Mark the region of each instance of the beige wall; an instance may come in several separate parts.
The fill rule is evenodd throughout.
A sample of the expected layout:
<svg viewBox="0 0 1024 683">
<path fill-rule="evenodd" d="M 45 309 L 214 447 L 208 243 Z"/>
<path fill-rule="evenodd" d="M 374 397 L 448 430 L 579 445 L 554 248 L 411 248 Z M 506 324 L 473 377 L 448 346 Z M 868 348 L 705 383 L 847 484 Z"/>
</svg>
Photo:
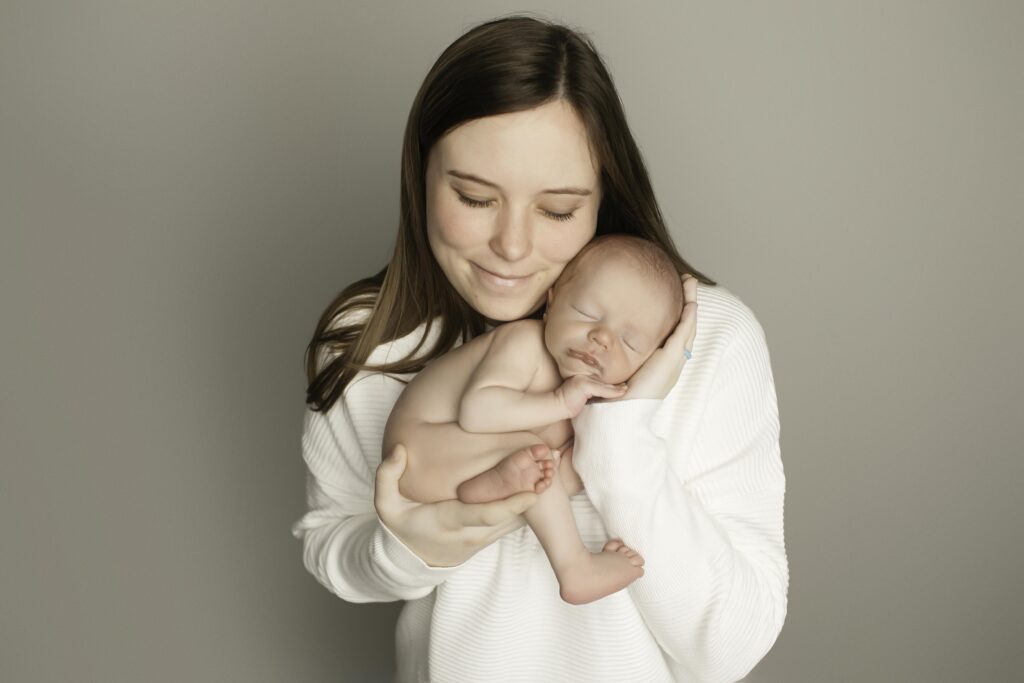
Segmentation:
<svg viewBox="0 0 1024 683">
<path fill-rule="evenodd" d="M 454 2 L 382 7 L 352 2 L 31 2 L 0 2 L 0 409 L 0 681 L 377 681 L 392 663 L 394 605 L 349 605 L 332 596 L 305 573 L 289 526 L 303 511 L 304 470 L 298 442 L 303 400 L 302 352 L 321 309 L 341 286 L 382 266 L 396 225 L 399 146 L 404 120 L 419 81 L 443 47 L 476 20 L 521 8 L 543 9 L 589 30 L 611 67 L 675 238 L 685 256 L 751 305 L 768 336 L 781 408 L 791 586 L 788 621 L 775 648 L 748 679 L 760 683 L 1007 680 L 1018 678 L 1021 608 L 1018 489 L 1024 477 L 1022 388 L 1024 309 L 1020 302 L 1024 179 L 1023 6 L 1012 2 L 544 3 Z"/>
</svg>

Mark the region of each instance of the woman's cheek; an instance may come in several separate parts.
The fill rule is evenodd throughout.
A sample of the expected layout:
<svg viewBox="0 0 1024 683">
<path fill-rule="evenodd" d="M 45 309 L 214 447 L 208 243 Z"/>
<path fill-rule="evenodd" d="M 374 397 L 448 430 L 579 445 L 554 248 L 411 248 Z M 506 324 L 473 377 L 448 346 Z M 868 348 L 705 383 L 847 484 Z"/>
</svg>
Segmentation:
<svg viewBox="0 0 1024 683">
<path fill-rule="evenodd" d="M 591 240 L 596 231 L 596 216 L 589 212 L 585 215 L 580 215 L 570 223 L 576 223 L 572 225 L 566 226 L 557 225 L 550 234 L 550 239 L 546 241 L 543 250 L 548 261 L 555 263 L 566 264 L 573 259 L 583 246 Z"/>
<path fill-rule="evenodd" d="M 472 215 L 470 207 L 464 207 L 455 200 L 449 200 L 443 197 L 435 197 L 433 204 L 435 211 L 433 223 L 438 237 L 447 247 L 457 249 L 473 246 L 480 240 L 480 217 Z"/>
</svg>

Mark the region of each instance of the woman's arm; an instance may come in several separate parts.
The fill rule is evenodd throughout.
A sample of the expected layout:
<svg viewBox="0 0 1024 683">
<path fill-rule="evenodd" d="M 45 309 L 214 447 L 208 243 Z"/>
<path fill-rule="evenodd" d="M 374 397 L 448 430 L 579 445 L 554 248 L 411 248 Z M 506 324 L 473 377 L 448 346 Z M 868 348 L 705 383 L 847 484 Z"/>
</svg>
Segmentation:
<svg viewBox="0 0 1024 683">
<path fill-rule="evenodd" d="M 403 385 L 396 380 L 380 375 L 370 375 L 355 380 L 346 390 L 344 396 L 325 413 L 306 411 L 302 437 L 303 457 L 307 465 L 307 493 L 308 511 L 292 528 L 292 534 L 303 540 L 304 566 L 321 584 L 340 597 L 351 602 L 381 602 L 415 599 L 426 595 L 459 567 L 431 567 L 417 556 L 381 523 L 374 506 L 375 468 L 379 462 L 383 429 L 391 408 Z"/>
<path fill-rule="evenodd" d="M 382 435 L 387 418 L 404 385 L 379 373 L 355 379 L 340 400 L 325 413 L 306 412 L 302 441 L 303 455 L 308 468 L 307 483 L 308 511 L 292 528 L 293 535 L 303 539 L 305 567 L 323 586 L 349 602 L 380 602 L 415 599 L 426 595 L 478 551 L 524 523 L 521 513 L 536 501 L 536 493 L 525 491 L 502 500 L 473 504 L 450 500 L 425 505 L 402 497 L 397 487 L 404 468 L 404 457 L 381 460 Z"/>
<path fill-rule="evenodd" d="M 574 420 L 575 438 L 574 464 L 609 533 L 644 554 L 646 575 L 628 588 L 651 630 L 682 679 L 729 682 L 741 679 L 762 659 L 776 641 L 787 612 L 788 570 L 783 531 L 784 474 L 780 457 L 778 409 L 766 342 L 758 322 L 749 313 L 741 321 L 713 369 L 704 401 L 670 402 L 664 407 L 672 410 L 665 441 L 651 431 L 651 421 L 662 402 L 652 399 L 591 404 Z M 681 382 L 699 379 L 684 371 Z M 689 411 L 703 410 L 697 418 Z"/>
</svg>

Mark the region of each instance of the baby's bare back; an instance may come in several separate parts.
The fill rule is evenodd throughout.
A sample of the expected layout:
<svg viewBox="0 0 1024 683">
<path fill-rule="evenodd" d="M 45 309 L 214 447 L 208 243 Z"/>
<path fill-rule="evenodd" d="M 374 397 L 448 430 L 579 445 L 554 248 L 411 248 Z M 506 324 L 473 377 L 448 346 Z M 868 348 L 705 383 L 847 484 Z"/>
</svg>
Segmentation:
<svg viewBox="0 0 1024 683">
<path fill-rule="evenodd" d="M 458 347 L 431 362 L 405 388 L 393 408 L 384 432 L 383 451 L 387 455 L 397 443 L 404 444 L 407 452 L 407 469 L 400 482 L 400 490 L 406 496 L 423 503 L 454 498 L 458 484 L 492 467 L 512 452 L 536 443 L 543 443 L 553 449 L 564 445 L 572 436 L 571 421 L 563 420 L 527 431 L 478 434 L 463 431 L 458 423 L 460 401 L 471 379 L 484 358 L 491 352 L 495 334 L 502 334 L 502 328 L 497 328 Z M 543 344 L 543 322 L 534 320 L 524 320 L 507 324 L 519 326 L 526 332 L 515 348 L 499 353 L 514 353 L 537 369 L 532 378 L 526 377 L 517 389 L 528 392 L 552 391 L 563 383 L 554 361 Z"/>
</svg>

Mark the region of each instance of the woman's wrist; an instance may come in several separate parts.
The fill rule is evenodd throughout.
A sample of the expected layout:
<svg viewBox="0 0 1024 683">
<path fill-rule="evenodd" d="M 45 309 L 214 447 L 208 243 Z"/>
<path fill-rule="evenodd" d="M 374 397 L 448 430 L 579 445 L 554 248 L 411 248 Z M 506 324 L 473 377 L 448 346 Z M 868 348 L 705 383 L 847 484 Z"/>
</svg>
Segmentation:
<svg viewBox="0 0 1024 683">
<path fill-rule="evenodd" d="M 447 564 L 422 553 L 414 548 L 412 544 L 401 537 L 379 518 L 378 514 L 378 521 L 382 530 L 381 541 L 381 549 L 384 555 L 396 569 L 410 577 L 428 575 L 446 577 L 447 571 L 458 567 L 462 562 Z"/>
</svg>

